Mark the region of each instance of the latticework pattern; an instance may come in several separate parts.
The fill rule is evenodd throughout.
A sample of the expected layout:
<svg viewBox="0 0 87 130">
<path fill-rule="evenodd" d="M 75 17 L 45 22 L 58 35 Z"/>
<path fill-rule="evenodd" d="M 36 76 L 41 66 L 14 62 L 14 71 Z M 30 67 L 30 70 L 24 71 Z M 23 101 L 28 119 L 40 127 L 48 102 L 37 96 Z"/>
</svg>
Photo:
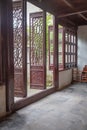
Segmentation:
<svg viewBox="0 0 87 130">
<path fill-rule="evenodd" d="M 22 41 L 23 40 L 22 37 L 23 37 L 22 34 L 23 30 L 22 23 L 22 10 L 20 6 L 20 8 L 18 7 L 19 8 L 15 7 L 13 11 L 13 27 L 14 41 L 14 67 L 15 69 L 19 69 L 22 68 L 23 61 L 22 56 L 22 48 L 23 50 Z"/>
<path fill-rule="evenodd" d="M 35 65 L 39 66 L 37 65 L 43 65 L 43 17 L 31 17 L 31 31 L 30 29 L 31 33 L 30 36 L 31 34 L 31 58 L 30 56 L 31 61 L 31 65 L 37 66 Z"/>
</svg>

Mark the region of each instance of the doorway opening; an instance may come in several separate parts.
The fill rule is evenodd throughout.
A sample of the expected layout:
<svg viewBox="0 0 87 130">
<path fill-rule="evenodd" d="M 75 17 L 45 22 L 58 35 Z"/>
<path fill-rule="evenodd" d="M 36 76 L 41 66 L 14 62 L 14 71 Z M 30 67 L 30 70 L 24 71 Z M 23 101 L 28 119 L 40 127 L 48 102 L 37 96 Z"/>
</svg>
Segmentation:
<svg viewBox="0 0 87 130">
<path fill-rule="evenodd" d="M 17 2 L 13 2 L 13 26 L 14 52 L 14 102 L 16 102 L 28 97 L 30 97 L 45 90 L 53 87 L 53 70 L 50 69 L 49 64 L 49 40 L 47 39 L 51 38 L 52 39 L 53 38 L 53 34 L 52 33 L 50 38 L 49 35 L 49 26 L 53 26 L 53 15 L 50 14 L 43 11 L 43 10 L 28 2 L 25 2 L 25 4 L 21 1 L 15 1 Z"/>
</svg>

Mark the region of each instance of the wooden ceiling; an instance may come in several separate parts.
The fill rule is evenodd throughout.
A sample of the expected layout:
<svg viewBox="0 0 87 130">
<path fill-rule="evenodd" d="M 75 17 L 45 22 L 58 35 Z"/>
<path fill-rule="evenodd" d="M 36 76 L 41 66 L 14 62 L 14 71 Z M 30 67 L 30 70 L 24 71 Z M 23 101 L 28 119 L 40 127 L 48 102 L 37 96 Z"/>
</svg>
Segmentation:
<svg viewBox="0 0 87 130">
<path fill-rule="evenodd" d="M 78 26 L 81 25 L 87 25 L 87 0 L 27 0 L 30 2 L 34 4 L 43 9 L 44 9 L 49 12 L 57 16 L 58 18 L 58 19 L 62 20 L 63 19 L 67 19 Z"/>
</svg>

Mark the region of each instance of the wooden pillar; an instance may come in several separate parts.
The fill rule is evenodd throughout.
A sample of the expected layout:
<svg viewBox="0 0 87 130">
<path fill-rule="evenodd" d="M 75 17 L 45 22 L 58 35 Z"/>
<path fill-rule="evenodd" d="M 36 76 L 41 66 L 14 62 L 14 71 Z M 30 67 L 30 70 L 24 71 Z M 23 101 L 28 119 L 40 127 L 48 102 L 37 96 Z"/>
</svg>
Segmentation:
<svg viewBox="0 0 87 130">
<path fill-rule="evenodd" d="M 2 82 L 2 45 L 1 40 L 2 42 L 1 31 L 1 0 L 0 2 L 0 85 Z"/>
<path fill-rule="evenodd" d="M 12 0 L 7 0 L 7 55 L 6 53 L 7 57 L 6 56 L 7 60 L 6 58 L 7 62 L 7 67 L 6 65 L 7 69 L 7 76 L 6 75 L 7 80 L 7 110 L 10 111 L 11 111 L 14 103 L 14 66 L 13 51 L 13 13 Z M 7 77 L 8 76 L 8 79 Z"/>
<path fill-rule="evenodd" d="M 54 86 L 56 90 L 58 89 L 59 85 L 59 73 L 58 60 L 58 54 L 59 56 L 58 51 L 58 22 L 56 17 L 54 17 L 54 23 L 53 27 L 54 33 L 54 66 L 53 70 L 54 82 Z"/>
<path fill-rule="evenodd" d="M 76 27 L 76 53 L 75 60 L 76 64 L 75 67 L 78 67 L 78 34 L 77 36 L 78 27 Z"/>
<path fill-rule="evenodd" d="M 27 2 L 24 0 L 22 0 L 22 10 L 23 16 L 22 20 L 23 18 L 22 22 L 23 26 L 22 24 L 23 28 L 23 33 L 22 31 L 23 35 L 22 33 L 23 37 L 23 50 L 25 50 L 21 53 L 23 53 L 23 61 L 24 59 L 23 64 L 23 70 L 24 78 L 23 76 L 24 80 L 25 90 L 24 89 L 25 93 L 24 91 L 25 95 L 26 98 L 27 93 L 27 15 L 26 17 L 27 12 L 26 8 L 27 6 Z M 15 88 L 14 86 L 14 90 L 15 92 Z M 14 44 L 14 43 L 13 42 L 13 44 Z M 15 72 L 14 71 L 14 73 L 15 73 Z M 15 83 L 14 82 L 14 84 L 15 84 Z"/>
<path fill-rule="evenodd" d="M 44 89 L 46 89 L 46 11 L 43 11 L 43 57 L 44 71 Z"/>
<path fill-rule="evenodd" d="M 6 105 L 7 111 L 11 111 L 14 101 L 14 74 L 13 69 L 14 71 L 13 66 L 14 68 L 13 63 L 13 19 L 12 4 L 12 0 L 1 0 L 1 26 L 2 24 L 1 33 L 2 40 L 3 50 L 3 68 L 4 72 L 3 70 L 4 76 L 4 82 L 6 86 Z"/>
<path fill-rule="evenodd" d="M 63 51 L 62 49 L 63 53 L 63 69 L 65 69 L 65 50 L 66 52 L 65 47 L 65 27 L 63 27 Z"/>
</svg>

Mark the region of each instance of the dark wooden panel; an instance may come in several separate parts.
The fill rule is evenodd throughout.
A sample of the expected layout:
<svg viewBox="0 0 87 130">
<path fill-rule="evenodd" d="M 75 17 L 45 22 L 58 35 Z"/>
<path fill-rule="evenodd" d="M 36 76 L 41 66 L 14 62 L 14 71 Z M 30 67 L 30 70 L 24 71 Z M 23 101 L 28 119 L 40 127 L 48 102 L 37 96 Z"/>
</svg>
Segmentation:
<svg viewBox="0 0 87 130">
<path fill-rule="evenodd" d="M 53 63 L 54 64 L 53 71 L 53 80 L 55 89 L 58 90 L 59 84 L 59 72 L 58 67 L 59 69 L 58 65 L 59 59 L 58 49 L 59 45 L 58 47 L 59 42 L 58 39 L 59 39 L 58 32 L 59 31 L 57 18 L 55 16 L 54 18 L 53 26 L 54 36 L 54 53 L 53 58 L 54 56 Z"/>
<path fill-rule="evenodd" d="M 25 12 L 26 8 L 24 8 L 24 2 L 20 1 L 18 2 L 13 2 L 13 34 L 14 42 L 13 40 L 14 44 L 14 94 L 15 96 L 24 97 L 27 95 L 26 75 L 27 75 L 26 72 L 26 67 L 27 69 L 26 64 L 27 66 L 26 62 L 26 58 L 27 60 L 26 55 L 26 33 L 25 29 L 26 29 L 25 25 L 26 27 L 25 14 L 26 16 Z"/>
<path fill-rule="evenodd" d="M 0 2 L 0 83 L 2 83 L 2 43 L 1 30 L 1 0 Z"/>
<path fill-rule="evenodd" d="M 3 59 L 2 57 L 3 67 L 3 79 L 6 86 L 6 111 L 11 111 L 12 108 L 14 103 L 14 96 L 13 98 L 14 92 L 14 76 L 13 69 L 14 71 L 13 66 L 14 68 L 13 63 L 13 43 L 12 45 L 13 41 L 13 32 L 12 17 L 13 16 L 12 13 L 12 1 L 10 0 L 6 0 L 4 1 L 0 1 L 1 3 L 1 16 L 2 14 L 1 23 L 1 30 L 2 44 L 3 52 L 2 50 L 3 56 L 2 54 Z"/>
</svg>

